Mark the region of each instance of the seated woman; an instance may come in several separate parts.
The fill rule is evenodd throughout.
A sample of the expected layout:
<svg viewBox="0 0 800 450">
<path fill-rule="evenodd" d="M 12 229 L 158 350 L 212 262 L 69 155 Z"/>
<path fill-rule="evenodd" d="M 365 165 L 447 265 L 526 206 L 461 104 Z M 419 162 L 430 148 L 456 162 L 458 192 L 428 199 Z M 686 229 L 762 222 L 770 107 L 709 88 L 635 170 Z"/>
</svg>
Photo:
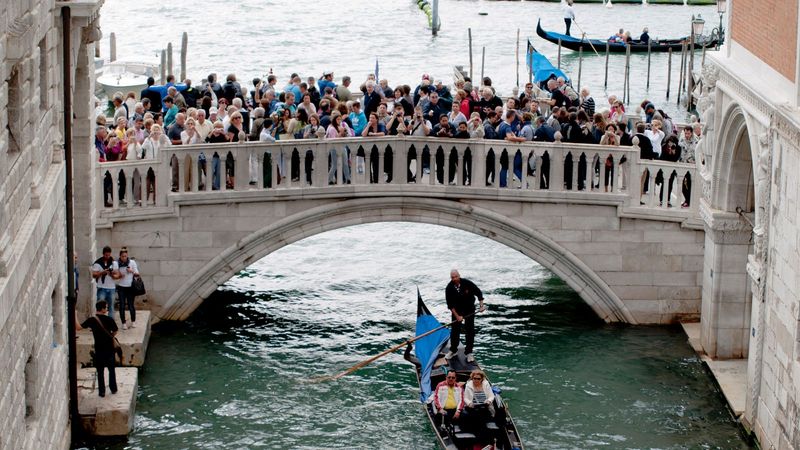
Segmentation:
<svg viewBox="0 0 800 450">
<path fill-rule="evenodd" d="M 457 376 L 455 371 L 447 372 L 446 379 L 438 384 L 433 392 L 433 403 L 436 413 L 436 423 L 441 423 L 443 417 L 445 424 L 449 425 L 459 420 L 461 413 L 465 406 L 464 399 L 464 390 L 457 382 Z"/>
<path fill-rule="evenodd" d="M 476 369 L 470 373 L 470 381 L 466 383 L 464 390 L 464 418 L 462 419 L 469 430 L 478 437 L 479 442 L 485 441 L 488 436 L 488 431 L 485 424 L 494 416 L 495 412 L 493 404 L 495 397 L 494 393 L 483 371 Z"/>
</svg>

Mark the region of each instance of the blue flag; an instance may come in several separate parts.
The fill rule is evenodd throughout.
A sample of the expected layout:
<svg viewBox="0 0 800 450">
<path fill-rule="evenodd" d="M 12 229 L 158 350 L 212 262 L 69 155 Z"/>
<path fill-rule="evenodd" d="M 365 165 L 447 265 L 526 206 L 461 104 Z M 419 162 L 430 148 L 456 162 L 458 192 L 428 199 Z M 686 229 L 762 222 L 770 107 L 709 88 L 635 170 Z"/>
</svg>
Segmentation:
<svg viewBox="0 0 800 450">
<path fill-rule="evenodd" d="M 421 366 L 420 371 L 420 401 L 425 402 L 432 392 L 430 377 L 433 366 L 442 347 L 449 340 L 449 331 L 446 327 L 441 329 L 431 334 L 416 341 L 414 347 L 415 355 L 420 362 Z M 424 303 L 418 289 L 418 308 L 415 335 L 418 336 L 435 329 L 444 326 L 431 313 Z"/>
</svg>

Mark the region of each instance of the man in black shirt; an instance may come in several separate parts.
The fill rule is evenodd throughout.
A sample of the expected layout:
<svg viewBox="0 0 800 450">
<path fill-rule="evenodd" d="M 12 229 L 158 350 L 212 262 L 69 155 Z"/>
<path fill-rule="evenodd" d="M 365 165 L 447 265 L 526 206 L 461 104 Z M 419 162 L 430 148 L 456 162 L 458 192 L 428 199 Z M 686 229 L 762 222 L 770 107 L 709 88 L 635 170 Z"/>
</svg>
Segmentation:
<svg viewBox="0 0 800 450">
<path fill-rule="evenodd" d="M 479 311 L 483 312 L 485 310 L 483 293 L 474 283 L 467 279 L 462 279 L 458 271 L 453 269 L 450 274 L 451 281 L 447 284 L 445 292 L 447 305 L 451 312 L 453 321 L 450 338 L 450 350 L 445 358 L 450 359 L 457 353 L 462 322 L 465 330 L 465 352 L 468 362 L 474 362 L 473 349 L 475 331 L 474 326 L 475 304 L 475 296 L 479 301 Z"/>
<path fill-rule="evenodd" d="M 161 95 L 156 89 L 150 89 L 155 83 L 154 77 L 149 77 L 147 80 L 147 88 L 143 89 L 140 94 L 140 99 L 146 98 L 150 100 L 150 106 L 149 111 L 155 113 L 161 113 L 162 99 Z"/>
<path fill-rule="evenodd" d="M 117 387 L 115 370 L 114 349 L 114 336 L 118 330 L 118 328 L 114 320 L 107 315 L 108 309 L 108 305 L 105 300 L 101 300 L 96 303 L 96 315 L 87 319 L 82 324 L 76 319 L 76 329 L 79 330 L 88 328 L 92 330 L 95 344 L 94 349 L 94 364 L 97 370 L 98 388 L 100 397 L 105 397 L 105 385 L 104 368 L 108 367 L 109 375 L 109 387 L 113 395 L 117 392 Z"/>
</svg>

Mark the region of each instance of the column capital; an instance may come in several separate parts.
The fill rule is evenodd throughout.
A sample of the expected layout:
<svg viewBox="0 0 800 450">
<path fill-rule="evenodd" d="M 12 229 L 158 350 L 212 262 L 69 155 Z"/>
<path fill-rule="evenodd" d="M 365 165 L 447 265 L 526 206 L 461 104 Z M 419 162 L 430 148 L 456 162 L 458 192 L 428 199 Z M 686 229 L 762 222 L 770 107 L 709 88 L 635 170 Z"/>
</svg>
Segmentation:
<svg viewBox="0 0 800 450">
<path fill-rule="evenodd" d="M 700 201 L 699 213 L 704 224 L 705 232 L 711 237 L 713 242 L 719 244 L 752 244 L 752 226 L 746 218 L 735 212 L 731 212 L 715 209 L 709 205 L 705 198 Z"/>
</svg>

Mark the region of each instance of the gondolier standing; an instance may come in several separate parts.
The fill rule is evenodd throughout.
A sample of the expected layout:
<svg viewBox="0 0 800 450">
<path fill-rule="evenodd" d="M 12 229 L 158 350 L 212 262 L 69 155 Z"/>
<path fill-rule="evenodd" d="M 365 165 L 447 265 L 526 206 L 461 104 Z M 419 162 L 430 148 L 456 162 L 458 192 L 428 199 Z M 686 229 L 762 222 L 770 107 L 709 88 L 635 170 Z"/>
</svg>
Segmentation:
<svg viewBox="0 0 800 450">
<path fill-rule="evenodd" d="M 450 359 L 457 353 L 462 325 L 463 324 L 465 335 L 465 351 L 467 362 L 474 362 L 473 349 L 475 330 L 474 326 L 475 296 L 479 301 L 479 311 L 483 312 L 485 310 L 483 293 L 471 280 L 461 278 L 459 272 L 453 268 L 450 273 L 451 281 L 447 284 L 445 293 L 447 305 L 451 312 L 453 321 L 450 337 L 450 350 L 444 358 Z"/>
<path fill-rule="evenodd" d="M 573 6 L 573 0 L 562 0 L 562 10 L 565 23 L 566 27 L 565 35 L 570 36 L 570 30 L 572 22 L 575 20 L 575 14 Z"/>
</svg>

